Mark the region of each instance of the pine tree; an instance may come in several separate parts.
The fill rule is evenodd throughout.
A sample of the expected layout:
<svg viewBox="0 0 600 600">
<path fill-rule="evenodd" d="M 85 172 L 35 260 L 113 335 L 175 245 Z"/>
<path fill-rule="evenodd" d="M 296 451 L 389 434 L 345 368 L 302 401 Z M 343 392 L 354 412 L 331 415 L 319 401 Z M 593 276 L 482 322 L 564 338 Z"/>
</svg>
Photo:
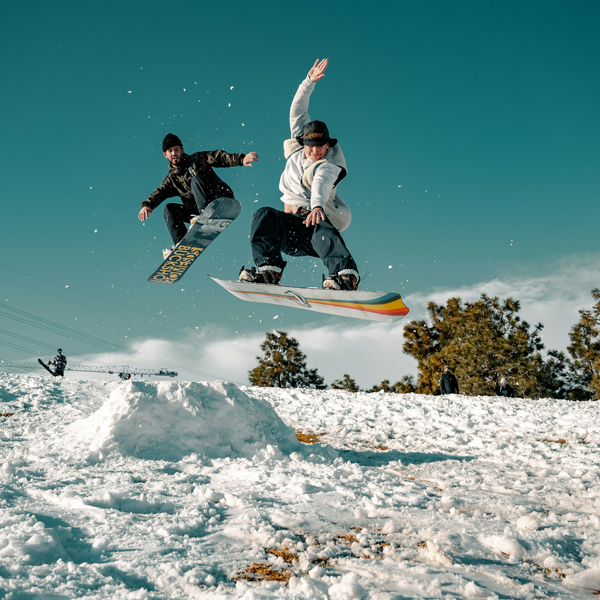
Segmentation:
<svg viewBox="0 0 600 600">
<path fill-rule="evenodd" d="M 381 391 L 385 392 L 386 393 L 390 393 L 391 391 L 390 380 L 385 379 L 387 380 L 383 380 L 380 384 L 376 385 L 366 391 L 369 393 L 375 393 Z"/>
<path fill-rule="evenodd" d="M 369 393 L 375 393 L 381 391 L 388 393 L 395 393 L 399 394 L 412 393 L 416 392 L 416 386 L 412 375 L 406 375 L 401 378 L 401 380 L 392 385 L 388 379 L 384 380 L 379 384 L 374 386 L 366 391 Z"/>
<path fill-rule="evenodd" d="M 265 341 L 261 345 L 261 349 L 264 353 L 263 357 L 256 357 L 259 362 L 258 366 L 248 372 L 251 385 L 265 387 L 325 389 L 324 379 L 318 375 L 317 369 L 308 369 L 306 365 L 306 356 L 299 350 L 299 343 L 294 337 L 290 337 L 284 332 L 279 331 L 272 333 L 267 333 Z"/>
<path fill-rule="evenodd" d="M 331 389 L 337 389 L 344 390 L 355 393 L 361 391 L 360 387 L 358 386 L 353 378 L 351 378 L 349 374 L 345 374 L 341 380 L 335 380 L 331 385 Z"/>
<path fill-rule="evenodd" d="M 405 375 L 397 382 L 392 386 L 392 392 L 401 394 L 412 393 L 416 392 L 416 386 L 413 375 Z"/>
<path fill-rule="evenodd" d="M 410 322 L 406 325 L 404 351 L 417 359 L 419 373 L 417 392 L 433 394 L 437 392 L 444 365 L 449 365 L 458 379 L 461 392 L 470 395 L 493 395 L 498 381 L 504 376 L 518 396 L 532 398 L 561 396 L 565 390 L 560 376 L 564 369 L 564 356 L 551 351 L 547 360 L 541 355 L 544 348 L 540 335 L 543 325 L 538 323 L 531 331 L 529 324 L 519 318 L 520 303 L 510 297 L 502 303 L 497 297 L 491 298 L 484 294 L 478 302 L 464 303 L 458 298 L 451 298 L 444 307 L 432 302 L 427 306 L 432 325 L 423 320 Z"/>
<path fill-rule="evenodd" d="M 593 399 L 600 400 L 600 289 L 594 288 L 591 293 L 596 303 L 591 309 L 580 310 L 580 321 L 571 330 L 569 336 L 571 340 L 568 350 L 571 357 L 569 368 L 573 386 L 569 396 L 576 400 L 588 400 Z"/>
</svg>

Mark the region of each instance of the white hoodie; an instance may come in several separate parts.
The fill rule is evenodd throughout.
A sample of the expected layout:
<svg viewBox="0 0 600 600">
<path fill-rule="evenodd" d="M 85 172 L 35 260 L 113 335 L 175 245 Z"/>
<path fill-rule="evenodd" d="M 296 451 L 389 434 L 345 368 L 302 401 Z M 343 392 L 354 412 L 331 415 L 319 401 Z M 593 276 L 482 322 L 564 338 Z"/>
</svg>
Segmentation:
<svg viewBox="0 0 600 600">
<path fill-rule="evenodd" d="M 284 203 L 309 210 L 319 206 L 323 208 L 328 218 L 339 231 L 346 229 L 350 222 L 351 217 L 349 209 L 337 194 L 335 184 L 347 174 L 346 162 L 339 144 L 329 149 L 324 159 L 316 163 L 305 158 L 303 148 L 294 138 L 303 135 L 305 126 L 311 121 L 308 111 L 309 101 L 316 84 L 307 77 L 300 85 L 294 97 L 290 111 L 290 127 L 292 139 L 284 141 L 284 154 L 287 160 L 285 169 L 281 176 L 279 188 L 282 194 L 281 199 Z"/>
</svg>

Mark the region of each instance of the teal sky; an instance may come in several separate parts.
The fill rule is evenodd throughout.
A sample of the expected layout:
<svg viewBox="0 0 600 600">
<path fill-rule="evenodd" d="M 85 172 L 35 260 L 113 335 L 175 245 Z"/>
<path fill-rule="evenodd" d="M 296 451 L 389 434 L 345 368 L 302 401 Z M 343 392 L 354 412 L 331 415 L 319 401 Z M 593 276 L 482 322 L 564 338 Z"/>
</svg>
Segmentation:
<svg viewBox="0 0 600 600">
<path fill-rule="evenodd" d="M 284 329 L 331 322 L 331 318 L 239 302 L 212 283 L 205 274 L 232 279 L 250 259 L 248 234 L 253 211 L 264 205 L 280 206 L 278 182 L 283 166 L 282 141 L 289 136 L 288 111 L 294 92 L 316 58 L 329 58 L 329 68 L 312 97 L 310 117 L 325 121 L 345 152 L 350 172 L 338 191 L 353 210 L 353 223 L 344 236 L 362 272 L 371 272 L 362 288 L 421 294 L 524 273 L 543 274 L 555 260 L 598 252 L 598 219 L 600 4 L 596 2 L 523 1 L 258 3 L 68 2 L 60 1 L 7 4 L 0 24 L 2 144 L 2 202 L 0 290 L 1 303 L 121 345 L 149 336 L 175 340 L 196 328 L 219 328 L 219 335 L 247 335 L 276 327 Z M 221 148 L 231 152 L 258 151 L 261 160 L 252 168 L 218 170 L 242 204 L 242 214 L 177 287 L 147 283 L 169 241 L 161 206 L 144 226 L 136 219 L 140 204 L 161 182 L 168 168 L 159 145 L 167 131 L 181 136 L 187 152 Z M 0 328 L 31 339 L 0 336 L 0 359 L 18 360 L 52 352 L 43 345 L 69 347 L 71 355 L 93 351 L 93 347 L 1 315 Z M 285 272 L 287 284 L 320 285 L 322 264 L 295 258 Z"/>
</svg>

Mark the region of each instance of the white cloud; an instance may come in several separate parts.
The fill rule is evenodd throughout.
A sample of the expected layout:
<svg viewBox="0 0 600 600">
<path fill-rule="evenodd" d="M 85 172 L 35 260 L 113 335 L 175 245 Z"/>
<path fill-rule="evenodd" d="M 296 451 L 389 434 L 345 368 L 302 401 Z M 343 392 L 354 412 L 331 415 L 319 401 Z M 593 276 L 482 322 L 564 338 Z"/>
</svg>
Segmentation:
<svg viewBox="0 0 600 600">
<path fill-rule="evenodd" d="M 405 302 L 412 309 L 408 317 L 396 324 L 387 324 L 345 320 L 318 327 L 287 329 L 288 334 L 299 340 L 301 350 L 306 354 L 309 368 L 317 368 L 328 384 L 348 373 L 363 387 L 369 387 L 386 379 L 396 382 L 407 373 L 416 374 L 416 361 L 402 352 L 404 326 L 408 320 L 425 318 L 428 302 L 444 303 L 451 297 L 459 296 L 463 301 L 475 301 L 484 293 L 502 298 L 512 297 L 521 302 L 521 317 L 532 325 L 541 322 L 545 325 L 543 332 L 545 346 L 550 349 L 564 350 L 569 343 L 568 332 L 578 319 L 578 311 L 592 304 L 590 289 L 600 286 L 599 256 L 580 256 L 564 259 L 548 268 L 551 274 L 515 277 L 503 281 L 495 280 L 449 290 L 438 290 L 429 294 L 413 294 L 405 297 Z M 260 345 L 264 339 L 264 332 L 250 332 L 245 336 L 225 337 L 222 330 L 212 327 L 190 334 L 188 338 L 177 342 L 154 339 L 135 342 L 132 347 L 140 355 L 140 361 L 116 354 L 91 357 L 112 364 L 127 364 L 146 368 L 150 366 L 143 356 L 163 357 L 163 364 L 159 361 L 153 364 L 171 369 L 176 365 L 181 378 L 198 380 L 216 378 L 247 384 L 247 372 L 256 365 L 256 356 L 261 354 Z"/>
</svg>

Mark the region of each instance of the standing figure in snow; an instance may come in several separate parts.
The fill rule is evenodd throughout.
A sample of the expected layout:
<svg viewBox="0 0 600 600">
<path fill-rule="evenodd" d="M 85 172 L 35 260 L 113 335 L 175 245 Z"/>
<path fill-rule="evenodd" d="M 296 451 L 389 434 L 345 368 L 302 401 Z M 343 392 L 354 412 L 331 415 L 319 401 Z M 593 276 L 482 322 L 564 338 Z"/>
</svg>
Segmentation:
<svg viewBox="0 0 600 600">
<path fill-rule="evenodd" d="M 255 152 L 235 154 L 230 154 L 222 150 L 198 152 L 191 155 L 185 154 L 182 142 L 176 135 L 168 133 L 162 142 L 163 154 L 169 162 L 168 174 L 160 185 L 142 204 L 138 216 L 139 220 L 144 221 L 166 198 L 179 197 L 184 204 L 172 203 L 167 204 L 164 210 L 164 217 L 175 247 L 187 233 L 187 228 L 184 223 L 192 225 L 207 205 L 217 198 L 234 198 L 232 189 L 218 177 L 212 168 L 239 166 L 252 166 L 252 162 L 257 161 L 259 157 Z M 172 249 L 163 250 L 164 259 L 171 253 Z"/>
<path fill-rule="evenodd" d="M 48 365 L 54 365 L 54 371 L 49 371 L 55 376 L 60 376 L 64 377 L 64 373 L 67 363 L 67 358 L 62 354 L 62 350 L 60 347 L 57 351 L 57 355 L 53 361 L 49 361 Z"/>
<path fill-rule="evenodd" d="M 457 380 L 453 373 L 450 370 L 449 366 L 444 366 L 444 373 L 440 380 L 440 390 L 442 395 L 449 394 L 459 394 L 459 389 Z"/>
<path fill-rule="evenodd" d="M 336 193 L 338 185 L 347 174 L 346 161 L 336 139 L 330 137 L 326 124 L 321 121 L 311 121 L 308 113 L 309 101 L 317 81 L 323 78 L 329 60 L 317 60 L 300 86 L 293 99 L 290 112 L 290 125 L 292 138 L 284 142 L 285 169 L 281 176 L 279 187 L 284 205 L 283 212 L 267 206 L 257 210 L 253 217 L 250 237 L 255 268 L 241 270 L 239 280 L 252 283 L 279 284 L 286 262 L 282 260 L 281 252 L 293 256 L 309 256 L 321 258 L 330 273 L 323 283 L 324 288 L 339 290 L 356 290 L 360 280 L 357 267 L 340 234 L 350 225 L 351 216 L 349 208 Z"/>
<path fill-rule="evenodd" d="M 514 397 L 514 389 L 509 385 L 507 383 L 506 379 L 502 378 L 499 385 L 496 388 L 496 395 L 505 397 L 510 398 Z"/>
</svg>

